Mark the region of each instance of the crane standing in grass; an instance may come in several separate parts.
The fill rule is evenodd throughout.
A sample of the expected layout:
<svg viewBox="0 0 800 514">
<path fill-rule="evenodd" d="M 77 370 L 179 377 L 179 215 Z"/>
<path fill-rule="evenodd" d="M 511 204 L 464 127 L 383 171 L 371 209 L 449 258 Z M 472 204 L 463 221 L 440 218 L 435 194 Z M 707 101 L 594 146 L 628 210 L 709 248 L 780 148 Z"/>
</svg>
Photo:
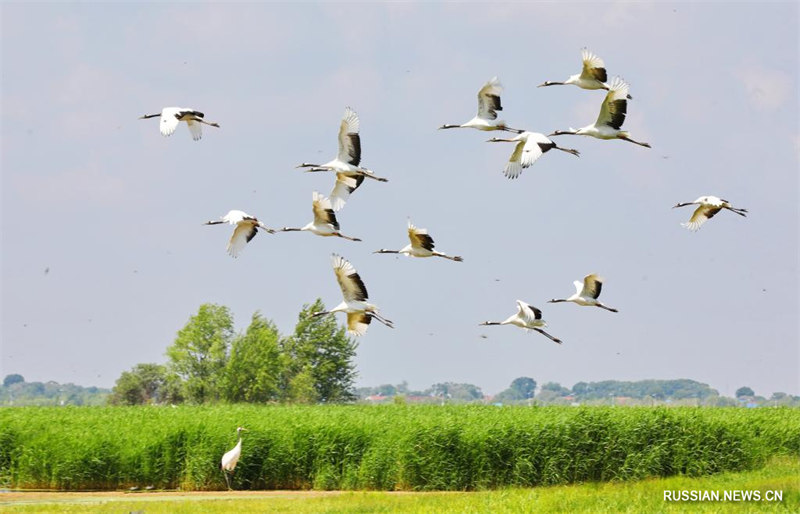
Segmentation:
<svg viewBox="0 0 800 514">
<path fill-rule="evenodd" d="M 237 443 L 234 448 L 224 454 L 220 463 L 220 469 L 222 470 L 225 477 L 228 488 L 228 490 L 232 490 L 230 481 L 230 477 L 233 473 L 241 455 L 242 447 L 242 439 L 241 432 L 248 431 L 242 427 L 237 427 L 237 435 L 239 438 Z"/>
<path fill-rule="evenodd" d="M 147 119 L 156 117 L 160 117 L 160 131 L 163 136 L 169 136 L 174 132 L 181 121 L 186 122 L 192 137 L 196 141 L 202 138 L 202 124 L 219 128 L 219 124 L 215 122 L 208 122 L 204 120 L 204 113 L 190 108 L 172 107 L 165 107 L 161 113 L 143 115 L 138 119 Z"/>
<path fill-rule="evenodd" d="M 741 216 L 746 217 L 747 213 L 747 209 L 737 208 L 732 207 L 728 201 L 714 196 L 701 196 L 693 202 L 681 203 L 677 204 L 672 208 L 676 208 L 691 205 L 699 205 L 688 222 L 680 224 L 691 231 L 696 231 L 709 219 L 716 215 L 720 210 L 725 209 L 729 210 Z"/>
<path fill-rule="evenodd" d="M 547 324 L 542 318 L 542 314 L 540 310 L 520 300 L 517 300 L 517 313 L 513 315 L 501 322 L 486 321 L 479 324 L 480 326 L 503 325 L 510 324 L 528 330 L 533 330 L 542 334 L 558 344 L 562 344 L 561 340 L 542 330 Z"/>
</svg>

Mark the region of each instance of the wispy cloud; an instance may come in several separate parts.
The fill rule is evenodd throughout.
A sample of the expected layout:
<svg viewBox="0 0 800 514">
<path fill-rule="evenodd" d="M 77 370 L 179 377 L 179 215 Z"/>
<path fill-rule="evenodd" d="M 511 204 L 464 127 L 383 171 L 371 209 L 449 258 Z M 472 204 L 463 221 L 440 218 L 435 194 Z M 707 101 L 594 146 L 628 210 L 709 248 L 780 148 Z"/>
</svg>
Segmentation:
<svg viewBox="0 0 800 514">
<path fill-rule="evenodd" d="M 761 66 L 742 67 L 740 78 L 752 105 L 762 111 L 774 111 L 784 106 L 796 89 L 792 84 L 792 79 L 789 74 L 779 70 L 766 68 Z"/>
</svg>

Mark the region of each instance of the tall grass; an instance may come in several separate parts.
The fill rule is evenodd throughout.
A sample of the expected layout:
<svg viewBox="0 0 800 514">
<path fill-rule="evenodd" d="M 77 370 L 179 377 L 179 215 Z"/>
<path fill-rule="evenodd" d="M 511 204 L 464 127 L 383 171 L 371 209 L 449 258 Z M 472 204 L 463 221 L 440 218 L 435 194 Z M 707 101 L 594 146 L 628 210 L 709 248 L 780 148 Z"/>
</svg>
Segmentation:
<svg viewBox="0 0 800 514">
<path fill-rule="evenodd" d="M 662 477 L 679 474 L 693 476 L 754 468 L 775 454 L 800 455 L 800 409 L 611 408 L 448 406 L 235 406 L 203 407 L 106 407 L 0 408 L 0 482 L 7 487 L 55 489 L 119 489 L 133 486 L 195 490 L 224 489 L 226 481 L 218 467 L 221 455 L 235 444 L 235 427 L 246 426 L 242 455 L 233 480 L 236 489 L 295 489 L 464 490 Z"/>
</svg>

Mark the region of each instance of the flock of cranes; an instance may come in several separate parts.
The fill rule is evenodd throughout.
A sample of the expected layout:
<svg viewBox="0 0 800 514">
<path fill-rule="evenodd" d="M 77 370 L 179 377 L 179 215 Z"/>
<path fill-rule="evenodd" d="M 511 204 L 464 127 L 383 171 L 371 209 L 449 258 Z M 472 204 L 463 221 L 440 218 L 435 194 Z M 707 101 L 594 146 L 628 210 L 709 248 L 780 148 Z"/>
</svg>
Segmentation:
<svg viewBox="0 0 800 514">
<path fill-rule="evenodd" d="M 603 60 L 587 49 L 582 49 L 582 73 L 571 76 L 562 82 L 547 81 L 538 86 L 571 85 L 588 90 L 606 90 L 596 122 L 577 129 L 557 130 L 547 135 L 510 126 L 497 115 L 503 109 L 501 103 L 502 85 L 497 77 L 492 78 L 478 92 L 478 111 L 473 118 L 461 124 L 443 124 L 438 129 L 470 128 L 483 131 L 503 131 L 517 134 L 511 138 L 494 137 L 486 141 L 516 143 L 503 172 L 508 179 L 516 179 L 548 151 L 555 149 L 579 157 L 579 150 L 559 146 L 550 138 L 563 135 L 581 135 L 606 140 L 620 139 L 647 148 L 651 147 L 649 143 L 634 140 L 628 131 L 622 129 L 630 100 L 629 85 L 618 76 L 609 81 Z M 333 172 L 337 176 L 328 198 L 315 190 L 312 194 L 313 220 L 302 227 L 273 229 L 243 211 L 232 210 L 218 220 L 208 221 L 207 225 L 228 223 L 234 227 L 226 251 L 235 258 L 261 229 L 271 234 L 278 232 L 307 231 L 319 236 L 340 238 L 356 242 L 362 239 L 342 234 L 337 216 L 357 189 L 368 179 L 377 182 L 389 182 L 361 164 L 360 120 L 356 112 L 348 106 L 339 124 L 337 156 L 324 164 L 302 163 L 296 167 L 309 172 Z M 370 303 L 366 286 L 356 269 L 346 258 L 334 253 L 332 257 L 332 267 L 344 300 L 331 310 L 312 313 L 313 317 L 345 312 L 347 330 L 351 335 L 363 336 L 374 319 L 392 329 L 395 324 L 383 316 L 376 305 Z M 202 136 L 202 124 L 219 128 L 219 123 L 205 121 L 203 112 L 189 108 L 167 107 L 158 114 L 143 115 L 140 119 L 160 118 L 159 131 L 165 136 L 172 135 L 181 122 L 185 122 L 193 139 L 197 142 Z M 420 258 L 437 257 L 463 263 L 463 257 L 449 255 L 435 250 L 434 241 L 426 229 L 417 227 L 408 220 L 408 236 L 410 243 L 398 250 L 381 249 L 372 253 L 391 253 Z M 543 330 L 547 325 L 539 308 L 517 299 L 517 312 L 503 321 L 485 321 L 480 326 L 511 325 L 542 334 L 560 345 L 562 341 Z M 702 196 L 693 202 L 679 203 L 673 207 L 698 206 L 684 227 L 694 232 L 723 208 L 745 217 L 748 210 L 733 207 L 729 202 L 714 196 Z M 584 276 L 583 281 L 575 281 L 576 293 L 566 299 L 550 299 L 549 303 L 571 302 L 581 306 L 593 306 L 616 313 L 617 309 L 609 307 L 598 301 L 604 280 L 595 273 Z M 246 429 L 239 427 L 237 433 L 239 439 L 235 447 L 223 456 L 221 465 L 230 489 L 230 478 L 241 454 L 241 432 Z"/>
</svg>

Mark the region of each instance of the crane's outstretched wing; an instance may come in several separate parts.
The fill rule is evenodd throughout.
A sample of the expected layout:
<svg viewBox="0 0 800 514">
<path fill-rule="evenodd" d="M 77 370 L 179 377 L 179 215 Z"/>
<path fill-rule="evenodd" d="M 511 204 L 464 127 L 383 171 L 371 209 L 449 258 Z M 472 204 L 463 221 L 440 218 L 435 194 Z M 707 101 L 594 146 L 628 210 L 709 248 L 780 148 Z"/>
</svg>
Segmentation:
<svg viewBox="0 0 800 514">
<path fill-rule="evenodd" d="M 360 124 L 358 116 L 350 107 L 347 107 L 341 122 L 338 137 L 339 146 L 338 159 L 343 162 L 346 162 L 354 166 L 358 166 L 361 159 L 361 148 L 359 132 L 359 126 Z"/>
<path fill-rule="evenodd" d="M 428 234 L 427 229 L 417 227 L 412 224 L 409 219 L 408 226 L 408 235 L 411 242 L 412 246 L 425 249 L 431 251 L 433 251 L 435 245 L 432 237 Z"/>
<path fill-rule="evenodd" d="M 169 136 L 173 134 L 179 124 L 181 113 L 184 110 L 180 108 L 163 108 L 160 118 L 160 131 L 163 136 Z"/>
<path fill-rule="evenodd" d="M 366 332 L 369 325 L 373 317 L 369 313 L 363 312 L 347 313 L 347 325 L 349 333 L 356 336 L 363 336 Z"/>
<path fill-rule="evenodd" d="M 334 212 L 342 209 L 349 197 L 361 184 L 365 178 L 364 174 L 349 175 L 341 172 L 337 172 L 337 177 L 335 185 L 330 195 L 330 198 Z"/>
<path fill-rule="evenodd" d="M 604 83 L 607 81 L 607 74 L 603 60 L 595 54 L 590 51 L 585 47 L 582 51 L 582 59 L 583 65 L 580 77 L 581 79 L 592 80 L 597 80 Z"/>
<path fill-rule="evenodd" d="M 602 105 L 601 110 L 595 125 L 606 125 L 619 130 L 625 121 L 627 106 L 627 99 L 629 88 L 628 84 L 618 77 L 616 77 L 609 86 L 609 90 Z"/>
<path fill-rule="evenodd" d="M 498 117 L 497 112 L 502 110 L 500 95 L 502 92 L 502 87 L 497 77 L 494 77 L 482 87 L 478 94 L 478 117 L 487 120 L 494 120 Z"/>
<path fill-rule="evenodd" d="M 580 292 L 580 296 L 597 299 L 602 291 L 603 278 L 595 274 L 590 274 L 586 276 L 585 275 L 582 287 Z"/>
<path fill-rule="evenodd" d="M 332 262 L 336 277 L 342 291 L 343 296 L 346 301 L 366 301 L 368 298 L 368 292 L 361 278 L 351 263 L 337 254 L 333 254 Z"/>
</svg>

